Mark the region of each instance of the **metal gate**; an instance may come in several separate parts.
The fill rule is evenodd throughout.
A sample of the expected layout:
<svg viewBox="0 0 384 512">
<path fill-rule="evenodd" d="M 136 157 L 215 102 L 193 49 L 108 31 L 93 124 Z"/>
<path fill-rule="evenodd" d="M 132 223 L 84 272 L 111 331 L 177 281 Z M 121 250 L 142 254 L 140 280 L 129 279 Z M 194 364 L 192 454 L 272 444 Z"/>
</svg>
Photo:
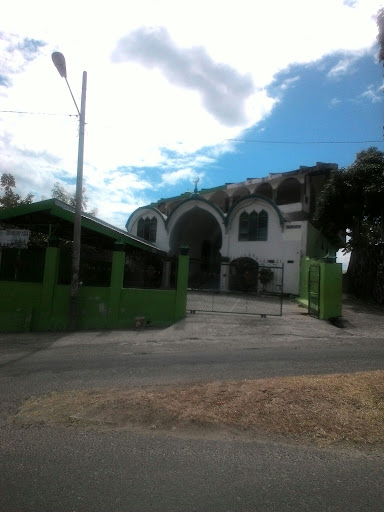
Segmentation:
<svg viewBox="0 0 384 512">
<path fill-rule="evenodd" d="M 320 266 L 316 265 L 312 265 L 309 267 L 308 282 L 308 311 L 309 315 L 314 317 L 319 318 L 320 312 Z"/>
<path fill-rule="evenodd" d="M 257 284 L 252 290 L 246 291 L 224 291 L 208 289 L 188 289 L 187 300 L 187 309 L 190 313 L 201 312 L 210 312 L 230 314 L 243 314 L 267 316 L 282 316 L 283 288 L 283 267 L 264 267 L 260 266 Z"/>
</svg>

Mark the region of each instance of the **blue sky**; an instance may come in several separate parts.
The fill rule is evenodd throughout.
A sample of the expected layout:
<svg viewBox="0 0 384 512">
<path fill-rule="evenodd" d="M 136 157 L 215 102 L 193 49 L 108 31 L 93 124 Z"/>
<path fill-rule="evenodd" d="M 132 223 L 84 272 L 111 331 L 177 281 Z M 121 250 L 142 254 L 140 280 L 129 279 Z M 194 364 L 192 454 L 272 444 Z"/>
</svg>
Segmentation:
<svg viewBox="0 0 384 512">
<path fill-rule="evenodd" d="M 341 168 L 350 165 L 358 152 L 371 146 L 384 150 L 383 131 L 384 117 L 382 85 L 382 68 L 371 53 L 357 59 L 354 64 L 354 71 L 338 77 L 328 77 L 327 74 L 340 59 L 340 55 L 325 58 L 311 65 L 295 66 L 277 75 L 270 87 L 271 93 L 280 89 L 283 83 L 292 80 L 281 101 L 261 124 L 249 129 L 241 137 L 245 142 L 236 144 L 236 152 L 222 156 L 209 171 L 209 180 L 216 183 L 218 179 L 223 182 L 232 181 L 232 169 L 241 170 L 243 178 L 264 176 L 271 172 L 282 172 L 295 169 L 302 165 L 312 166 L 318 161 L 337 163 Z"/>
<path fill-rule="evenodd" d="M 163 0 L 79 2 L 68 0 L 64 11 L 58 0 L 13 1 L 3 0 L 0 11 L 0 171 L 15 174 L 19 193 L 33 192 L 36 201 L 49 196 L 55 181 L 74 189 L 77 152 L 77 124 L 76 111 L 68 90 L 52 64 L 51 52 L 64 52 L 67 62 L 68 80 L 79 104 L 82 70 L 88 71 L 84 176 L 89 204 L 97 209 L 100 218 L 122 228 L 135 207 L 192 190 L 197 176 L 202 189 L 311 165 L 319 161 L 336 163 L 341 167 L 350 165 L 359 151 L 373 145 L 384 151 L 383 69 L 377 61 L 375 13 L 381 4 L 378 0 L 266 0 L 212 1 Z"/>
</svg>

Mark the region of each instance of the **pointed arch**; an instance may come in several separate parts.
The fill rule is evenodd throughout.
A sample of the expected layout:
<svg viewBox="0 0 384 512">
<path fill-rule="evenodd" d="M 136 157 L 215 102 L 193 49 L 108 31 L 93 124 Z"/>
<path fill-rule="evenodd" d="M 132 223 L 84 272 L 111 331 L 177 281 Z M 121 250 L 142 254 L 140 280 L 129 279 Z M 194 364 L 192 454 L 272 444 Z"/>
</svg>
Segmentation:
<svg viewBox="0 0 384 512">
<path fill-rule="evenodd" d="M 292 178 L 288 178 L 281 182 L 277 188 L 276 197 L 276 202 L 278 205 L 289 204 L 300 202 L 301 198 L 301 186 L 299 181 L 295 178 L 291 177 Z"/>
<path fill-rule="evenodd" d="M 255 200 L 259 199 L 266 202 L 268 204 L 275 210 L 278 216 L 281 227 L 283 228 L 284 224 L 284 218 L 281 211 L 274 201 L 264 196 L 257 194 L 252 194 L 243 198 L 236 204 L 231 207 L 228 212 L 225 218 L 225 226 L 229 226 L 239 206 L 249 200 Z"/>
<path fill-rule="evenodd" d="M 266 182 L 264 182 L 256 188 L 256 193 L 264 196 L 270 198 L 268 199 L 273 199 L 273 189 L 270 183 Z"/>
</svg>

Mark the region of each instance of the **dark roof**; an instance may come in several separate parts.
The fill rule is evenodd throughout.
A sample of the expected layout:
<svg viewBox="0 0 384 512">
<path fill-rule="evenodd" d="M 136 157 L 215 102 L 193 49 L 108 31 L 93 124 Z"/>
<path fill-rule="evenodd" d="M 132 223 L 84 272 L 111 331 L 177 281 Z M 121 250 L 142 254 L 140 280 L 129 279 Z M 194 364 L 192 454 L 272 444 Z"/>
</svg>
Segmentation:
<svg viewBox="0 0 384 512">
<path fill-rule="evenodd" d="M 42 201 L 10 208 L 0 210 L 0 222 L 35 232 L 42 233 L 46 235 L 53 234 L 62 239 L 73 240 L 73 227 L 75 212 L 75 208 L 57 199 L 50 199 Z M 151 244 L 101 220 L 88 214 L 83 212 L 82 215 L 82 229 L 81 231 L 82 243 L 88 244 L 92 246 L 108 249 L 116 249 L 116 242 L 122 242 L 126 245 L 147 251 L 161 253 L 161 251 Z"/>
</svg>

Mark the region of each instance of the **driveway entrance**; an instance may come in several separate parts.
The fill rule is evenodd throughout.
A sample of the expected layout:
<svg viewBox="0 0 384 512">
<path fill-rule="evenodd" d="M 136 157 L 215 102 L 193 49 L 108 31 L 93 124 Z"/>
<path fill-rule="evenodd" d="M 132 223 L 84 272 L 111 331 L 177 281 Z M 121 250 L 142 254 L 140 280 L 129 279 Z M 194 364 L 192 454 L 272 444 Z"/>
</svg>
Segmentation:
<svg viewBox="0 0 384 512">
<path fill-rule="evenodd" d="M 257 268 L 257 275 L 252 275 L 252 286 L 248 288 L 239 286 L 237 290 L 227 291 L 192 288 L 188 289 L 187 300 L 187 312 L 193 313 L 198 312 L 210 312 L 232 314 L 243 314 L 267 316 L 282 316 L 283 288 L 283 267 L 260 266 Z"/>
</svg>

